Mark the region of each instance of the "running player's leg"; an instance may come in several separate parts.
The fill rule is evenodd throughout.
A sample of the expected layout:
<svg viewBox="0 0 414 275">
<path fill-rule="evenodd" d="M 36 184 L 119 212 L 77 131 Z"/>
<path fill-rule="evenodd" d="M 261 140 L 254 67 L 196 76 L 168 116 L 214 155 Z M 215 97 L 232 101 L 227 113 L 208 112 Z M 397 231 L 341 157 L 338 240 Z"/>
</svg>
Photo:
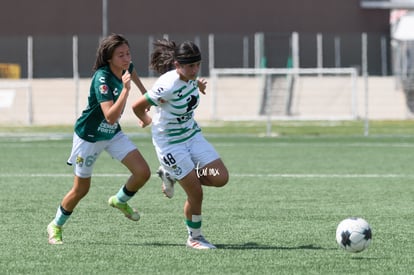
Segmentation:
<svg viewBox="0 0 414 275">
<path fill-rule="evenodd" d="M 221 187 L 227 184 L 229 178 L 229 174 L 227 169 L 216 150 L 214 148 L 202 135 L 203 134 L 198 134 L 194 139 L 191 145 L 191 150 L 192 158 L 196 163 L 196 172 L 197 176 L 200 180 L 201 184 L 207 186 Z"/>
<path fill-rule="evenodd" d="M 151 175 L 150 169 L 147 163 L 141 154 L 136 148 L 127 154 L 127 156 L 121 161 L 128 169 L 132 173 L 125 185 L 128 190 L 135 192 L 139 190 L 149 179 Z"/>
<path fill-rule="evenodd" d="M 183 178 L 178 181 L 187 195 L 187 199 L 184 206 L 184 214 L 187 220 L 192 220 L 192 215 L 201 215 L 202 209 L 203 192 L 202 188 L 201 183 L 194 170 L 192 170 Z"/>
<path fill-rule="evenodd" d="M 49 243 L 52 244 L 63 244 L 62 235 L 62 228 L 71 215 L 73 211 L 82 198 L 89 192 L 91 181 L 91 177 L 95 161 L 105 146 L 105 142 L 90 143 L 81 139 L 74 133 L 73 142 L 73 146 L 71 154 L 67 164 L 75 165 L 74 169 L 75 175 L 73 185 L 70 191 L 63 198 L 58 208 L 54 219 L 49 224 L 47 228 Z"/>
<path fill-rule="evenodd" d="M 88 192 L 90 188 L 91 178 L 81 178 L 75 175 L 73 186 L 71 190 L 66 194 L 58 208 L 55 217 L 49 224 L 47 228 L 48 236 L 48 242 L 51 244 L 63 244 L 62 229 L 63 226 L 69 218 L 76 206 L 80 201 Z"/>
<path fill-rule="evenodd" d="M 198 169 L 198 174 L 200 177 L 200 181 L 202 185 L 208 186 L 221 187 L 227 184 L 227 183 L 229 179 L 229 174 L 227 169 L 221 159 L 217 159 L 213 161 L 202 167 Z"/>
<path fill-rule="evenodd" d="M 108 201 L 109 205 L 118 209 L 128 218 L 134 221 L 139 221 L 140 216 L 137 210 L 130 207 L 127 202 L 131 199 L 142 186 L 147 182 L 150 177 L 150 170 L 148 164 L 132 142 L 127 136 L 120 132 L 115 136 L 110 144 L 106 149 L 111 156 L 121 161 L 129 170 L 131 174 L 127 181 L 119 190 L 116 195 L 110 197 Z"/>
<path fill-rule="evenodd" d="M 191 172 L 179 181 L 180 184 L 186 193 L 187 195 L 187 199 L 184 205 L 184 214 L 186 218 L 186 224 L 188 232 L 187 247 L 198 249 L 212 249 L 217 248 L 206 240 L 202 233 L 201 229 L 202 225 L 202 210 L 203 192 L 202 188 L 201 183 L 194 169 Z"/>
<path fill-rule="evenodd" d="M 201 183 L 196 173 L 195 166 L 191 155 L 188 150 L 189 144 L 185 143 L 183 144 L 176 144 L 169 146 L 164 146 L 161 148 L 156 145 L 156 150 L 160 163 L 165 171 L 173 178 L 177 180 L 182 187 L 186 194 L 187 198 L 184 204 L 184 212 L 187 229 L 189 235 L 187 241 L 187 246 L 198 249 L 205 249 L 216 248 L 203 237 L 201 229 L 202 219 L 202 210 L 203 192 Z"/>
</svg>

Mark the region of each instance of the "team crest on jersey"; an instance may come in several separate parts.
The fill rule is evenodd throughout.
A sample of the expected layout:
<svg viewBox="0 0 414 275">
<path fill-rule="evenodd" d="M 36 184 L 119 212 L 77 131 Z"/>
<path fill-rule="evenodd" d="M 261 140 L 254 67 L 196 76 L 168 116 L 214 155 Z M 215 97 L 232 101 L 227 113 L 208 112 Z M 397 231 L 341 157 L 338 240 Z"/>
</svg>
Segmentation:
<svg viewBox="0 0 414 275">
<path fill-rule="evenodd" d="M 109 89 L 109 87 L 105 84 L 103 84 L 99 86 L 99 90 L 101 94 L 107 94 Z"/>
<path fill-rule="evenodd" d="M 81 167 L 82 167 L 84 163 L 84 159 L 80 156 L 77 156 L 76 160 L 76 164 Z"/>
<path fill-rule="evenodd" d="M 178 176 L 180 176 L 182 174 L 182 170 L 179 166 L 175 165 L 173 166 L 172 167 L 174 171 L 174 174 Z"/>
</svg>

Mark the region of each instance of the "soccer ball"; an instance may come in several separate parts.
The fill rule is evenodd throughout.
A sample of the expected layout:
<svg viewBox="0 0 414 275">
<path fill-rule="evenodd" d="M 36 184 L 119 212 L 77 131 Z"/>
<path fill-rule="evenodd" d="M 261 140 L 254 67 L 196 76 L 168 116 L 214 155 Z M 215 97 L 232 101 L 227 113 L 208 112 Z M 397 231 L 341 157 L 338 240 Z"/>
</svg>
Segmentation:
<svg viewBox="0 0 414 275">
<path fill-rule="evenodd" d="M 336 240 L 340 247 L 349 252 L 355 253 L 360 252 L 367 248 L 370 244 L 372 239 L 372 234 L 370 226 L 367 221 L 361 218 L 357 217 L 354 217 L 345 219 L 339 223 L 336 232 Z"/>
</svg>

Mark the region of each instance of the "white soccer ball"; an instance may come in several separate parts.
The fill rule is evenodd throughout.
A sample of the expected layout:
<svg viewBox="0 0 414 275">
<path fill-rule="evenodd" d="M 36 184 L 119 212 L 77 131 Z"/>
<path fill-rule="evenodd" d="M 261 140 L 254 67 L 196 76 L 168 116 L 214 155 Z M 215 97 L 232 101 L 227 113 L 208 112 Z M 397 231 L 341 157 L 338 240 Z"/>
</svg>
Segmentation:
<svg viewBox="0 0 414 275">
<path fill-rule="evenodd" d="M 372 239 L 372 235 L 371 228 L 367 221 L 361 218 L 357 217 L 354 217 L 345 219 L 339 223 L 336 232 L 336 240 L 340 247 L 349 252 L 355 253 L 360 252 L 367 248 L 370 244 Z"/>
</svg>

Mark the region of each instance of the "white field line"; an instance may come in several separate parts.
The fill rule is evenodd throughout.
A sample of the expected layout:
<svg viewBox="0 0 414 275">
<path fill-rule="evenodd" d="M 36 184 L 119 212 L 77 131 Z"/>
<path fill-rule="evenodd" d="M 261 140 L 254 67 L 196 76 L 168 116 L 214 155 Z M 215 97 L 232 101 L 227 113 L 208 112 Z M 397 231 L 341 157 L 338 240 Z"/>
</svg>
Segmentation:
<svg viewBox="0 0 414 275">
<path fill-rule="evenodd" d="M 321 141 L 321 143 L 313 143 L 291 142 L 293 143 L 286 142 L 264 143 L 214 143 L 213 145 L 217 147 L 237 147 L 241 146 L 252 147 L 287 147 L 292 146 L 321 147 L 330 147 L 328 148 L 337 147 L 362 147 L 371 148 L 376 147 L 381 148 L 385 147 L 387 148 L 394 147 L 409 148 L 413 148 L 414 144 L 410 143 L 367 143 L 360 142 L 354 143 L 331 143 L 333 142 L 328 143 Z"/>
<path fill-rule="evenodd" d="M 301 146 L 308 148 L 370 148 L 414 148 L 414 144 L 408 143 L 378 143 L 374 144 L 366 143 L 347 143 L 343 144 L 339 143 L 274 143 L 270 144 L 264 143 L 254 144 L 241 143 L 237 144 L 225 143 L 215 143 L 214 146 L 218 148 L 240 147 L 257 148 L 266 148 L 269 150 L 277 150 L 277 148 L 285 148 Z M 33 144 L 25 142 L 18 143 L 16 142 L 8 142 L 4 143 L 0 143 L 0 148 L 17 148 L 19 149 L 24 148 L 28 148 L 33 146 Z M 71 145 L 65 144 L 36 144 L 36 148 L 69 148 L 67 152 L 70 152 Z M 141 145 L 137 144 L 139 150 Z"/>
<path fill-rule="evenodd" d="M 234 174 L 230 174 L 230 177 L 236 177 L 240 178 L 247 177 L 251 178 L 255 177 L 270 178 L 414 178 L 414 174 L 258 174 L 252 173 L 240 174 L 236 173 Z M 25 178 L 36 177 L 56 178 L 67 177 L 73 177 L 73 174 L 69 173 L 5 173 L 0 173 L 0 178 L 13 177 L 21 177 Z M 100 174 L 98 173 L 91 176 L 95 178 L 98 177 L 127 177 L 131 174 Z M 153 175 L 153 177 L 157 177 L 157 175 Z"/>
</svg>

